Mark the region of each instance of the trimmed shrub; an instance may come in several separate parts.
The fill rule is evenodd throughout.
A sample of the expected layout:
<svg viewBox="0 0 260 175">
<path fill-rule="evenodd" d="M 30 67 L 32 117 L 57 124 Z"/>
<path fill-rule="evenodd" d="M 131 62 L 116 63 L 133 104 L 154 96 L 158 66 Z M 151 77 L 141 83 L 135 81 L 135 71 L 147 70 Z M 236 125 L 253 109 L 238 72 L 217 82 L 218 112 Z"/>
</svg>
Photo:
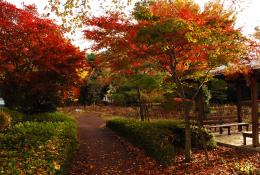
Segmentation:
<svg viewBox="0 0 260 175">
<path fill-rule="evenodd" d="M 51 113 L 43 113 L 30 115 L 26 115 L 24 118 L 24 121 L 28 121 L 43 122 L 61 122 L 70 121 L 74 121 L 74 119 L 73 119 L 67 115 L 63 113 L 59 112 L 55 112 Z"/>
<path fill-rule="evenodd" d="M 205 140 L 207 148 L 209 149 L 213 149 L 217 147 L 217 144 L 212 133 L 207 129 L 205 128 L 199 128 L 198 126 L 194 125 L 192 127 L 192 143 L 193 147 L 199 148 L 203 148 L 202 145 L 203 147 L 202 136 L 203 136 Z"/>
<path fill-rule="evenodd" d="M 11 118 L 8 114 L 4 112 L 0 112 L 0 132 L 4 131 L 5 130 L 9 127 L 10 127 L 11 123 Z"/>
<path fill-rule="evenodd" d="M 174 143 L 175 146 L 178 147 L 184 148 L 185 144 L 185 126 L 183 121 L 177 120 L 158 120 L 160 121 L 151 122 L 151 124 L 158 128 L 167 129 L 171 131 L 175 136 Z M 205 128 L 199 128 L 196 124 L 192 124 L 191 127 L 191 137 L 192 147 L 195 148 L 202 148 L 202 136 L 204 136 L 205 141 L 208 148 L 211 149 L 216 148 L 217 145 L 214 139 L 214 137 L 212 133 Z"/>
<path fill-rule="evenodd" d="M 107 127 L 118 133 L 120 135 L 124 137 L 136 146 L 141 148 L 144 149 L 145 153 L 149 156 L 153 158 L 159 163 L 165 165 L 172 163 L 174 161 L 175 155 L 174 147 L 172 143 L 172 134 L 169 130 L 165 129 L 160 129 L 153 126 L 150 123 L 146 122 L 141 122 L 134 120 L 121 119 L 117 118 L 119 119 L 115 119 L 108 121 L 107 122 Z"/>
<path fill-rule="evenodd" d="M 21 122 L 15 125 L 10 129 L 3 133 L 0 133 L 0 173 L 7 175 L 16 174 L 63 174 L 67 172 L 67 169 L 72 156 L 73 151 L 77 145 L 76 134 L 76 124 L 74 120 L 68 117 L 61 122 L 48 122 L 44 121 L 40 122 L 32 121 Z M 59 119 L 52 119 L 56 121 Z M 57 116 L 54 113 L 53 116 Z M 65 118 L 66 115 L 63 114 Z"/>
<path fill-rule="evenodd" d="M 107 127 L 111 129 L 120 135 L 124 137 L 136 146 L 144 150 L 147 155 L 155 159 L 158 163 L 166 165 L 172 163 L 175 157 L 175 152 L 180 148 L 184 148 L 185 136 L 184 123 L 180 121 L 165 121 L 147 122 L 143 122 L 131 119 L 116 118 L 111 120 L 107 121 Z M 203 134 L 207 145 L 210 149 L 216 147 L 216 143 L 212 135 L 206 130 L 199 130 L 199 128 L 193 125 L 192 130 L 192 147 L 202 148 L 201 137 L 202 133 Z"/>
</svg>

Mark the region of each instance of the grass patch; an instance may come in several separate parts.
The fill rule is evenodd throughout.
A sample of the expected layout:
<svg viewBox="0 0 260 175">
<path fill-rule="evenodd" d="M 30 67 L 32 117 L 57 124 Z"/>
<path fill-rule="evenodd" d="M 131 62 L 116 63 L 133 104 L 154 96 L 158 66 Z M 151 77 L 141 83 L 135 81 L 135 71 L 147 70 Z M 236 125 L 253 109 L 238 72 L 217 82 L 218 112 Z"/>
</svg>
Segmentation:
<svg viewBox="0 0 260 175">
<path fill-rule="evenodd" d="M 184 126 L 183 122 L 179 121 L 163 121 L 143 122 L 136 120 L 132 119 L 114 118 L 114 119 L 107 121 L 107 127 L 111 129 L 120 135 L 124 137 L 136 146 L 144 150 L 147 155 L 155 159 L 159 164 L 168 165 L 174 161 L 176 152 L 179 149 L 184 147 Z M 212 135 L 205 130 L 201 131 L 196 127 L 192 127 L 192 141 L 193 147 L 201 148 L 200 137 L 201 134 L 204 134 L 206 141 L 208 146 L 212 148 L 216 146 L 215 142 Z"/>
<path fill-rule="evenodd" d="M 68 166 L 72 156 L 73 150 L 77 147 L 76 132 L 76 124 L 74 120 L 65 114 L 57 113 L 46 113 L 23 118 L 23 121 L 19 122 L 6 131 L 0 134 L 0 174 L 10 175 L 13 174 L 66 174 Z"/>
</svg>

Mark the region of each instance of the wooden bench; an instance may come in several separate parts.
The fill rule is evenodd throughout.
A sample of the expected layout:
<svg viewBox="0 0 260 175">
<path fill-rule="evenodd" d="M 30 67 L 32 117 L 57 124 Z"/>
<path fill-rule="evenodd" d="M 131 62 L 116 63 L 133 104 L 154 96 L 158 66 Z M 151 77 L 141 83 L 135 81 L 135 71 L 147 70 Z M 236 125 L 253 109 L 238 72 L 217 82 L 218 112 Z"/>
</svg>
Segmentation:
<svg viewBox="0 0 260 175">
<path fill-rule="evenodd" d="M 235 115 L 231 116 L 209 116 L 205 119 L 203 120 L 203 124 L 206 125 L 215 125 L 227 123 L 236 123 L 237 121 L 237 116 L 233 116 Z"/>
<path fill-rule="evenodd" d="M 249 137 L 249 138 L 253 138 L 253 135 L 252 131 L 245 131 L 247 132 L 242 132 L 243 138 L 243 144 L 246 145 L 246 138 Z M 260 133 L 260 127 L 259 129 L 259 135 Z"/>
<path fill-rule="evenodd" d="M 209 129 L 215 129 L 216 132 L 218 128 L 221 135 L 223 133 L 223 129 L 227 129 L 228 130 L 228 134 L 230 135 L 231 127 L 234 126 L 238 126 L 238 130 L 240 131 L 244 128 L 242 127 L 245 126 L 248 132 L 249 124 L 247 123 L 241 122 L 237 122 L 237 115 L 232 115 L 228 114 L 226 115 L 222 114 L 219 114 L 215 115 L 210 115 L 205 119 L 203 121 L 204 126 Z"/>
<path fill-rule="evenodd" d="M 223 128 L 226 128 L 228 131 L 228 135 L 232 134 L 231 133 L 230 131 L 232 126 L 241 126 L 241 127 L 245 126 L 247 131 L 248 131 L 249 127 L 249 123 L 228 123 L 224 124 L 210 125 L 205 125 L 205 127 L 210 129 L 211 128 L 219 128 L 219 131 L 221 135 L 223 132 Z"/>
<path fill-rule="evenodd" d="M 250 131 L 246 131 L 248 132 L 244 132 L 242 133 L 243 137 L 243 144 L 246 145 L 246 138 L 248 137 L 252 138 L 253 136 L 252 132 Z"/>
</svg>

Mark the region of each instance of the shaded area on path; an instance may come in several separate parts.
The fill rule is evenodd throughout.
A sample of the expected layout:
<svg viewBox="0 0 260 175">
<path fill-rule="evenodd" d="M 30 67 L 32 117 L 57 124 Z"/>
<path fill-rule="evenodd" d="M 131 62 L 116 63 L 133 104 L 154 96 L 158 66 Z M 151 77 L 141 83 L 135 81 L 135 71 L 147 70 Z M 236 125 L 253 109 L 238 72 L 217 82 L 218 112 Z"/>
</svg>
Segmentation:
<svg viewBox="0 0 260 175">
<path fill-rule="evenodd" d="M 108 128 L 105 128 L 105 124 L 103 120 L 99 117 L 99 114 L 95 113 L 87 113 L 81 115 L 77 117 L 78 127 L 78 134 L 80 146 L 78 150 L 75 152 L 70 172 L 71 175 L 75 175 L 84 174 L 91 175 L 98 174 L 96 175 L 123 174 L 156 174 L 160 173 L 153 169 L 157 169 L 155 163 L 149 158 L 145 157 L 143 153 L 140 154 L 140 150 L 130 150 L 132 149 L 136 149 L 120 138 Z M 147 169 L 147 167 L 151 167 Z"/>
</svg>

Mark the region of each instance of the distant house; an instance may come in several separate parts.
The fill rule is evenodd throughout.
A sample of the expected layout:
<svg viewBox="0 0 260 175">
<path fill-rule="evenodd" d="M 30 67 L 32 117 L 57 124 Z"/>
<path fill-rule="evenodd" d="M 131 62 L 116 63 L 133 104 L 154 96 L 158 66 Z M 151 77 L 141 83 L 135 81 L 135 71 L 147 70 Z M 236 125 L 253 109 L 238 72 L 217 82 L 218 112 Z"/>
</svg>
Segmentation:
<svg viewBox="0 0 260 175">
<path fill-rule="evenodd" d="M 2 97 L 1 96 L 2 96 L 2 92 L 0 88 L 0 108 L 1 107 L 5 106 L 5 103 Z"/>
<path fill-rule="evenodd" d="M 0 97 L 0 107 L 3 107 L 5 104 L 4 100 L 2 100 L 4 99 Z"/>
</svg>

